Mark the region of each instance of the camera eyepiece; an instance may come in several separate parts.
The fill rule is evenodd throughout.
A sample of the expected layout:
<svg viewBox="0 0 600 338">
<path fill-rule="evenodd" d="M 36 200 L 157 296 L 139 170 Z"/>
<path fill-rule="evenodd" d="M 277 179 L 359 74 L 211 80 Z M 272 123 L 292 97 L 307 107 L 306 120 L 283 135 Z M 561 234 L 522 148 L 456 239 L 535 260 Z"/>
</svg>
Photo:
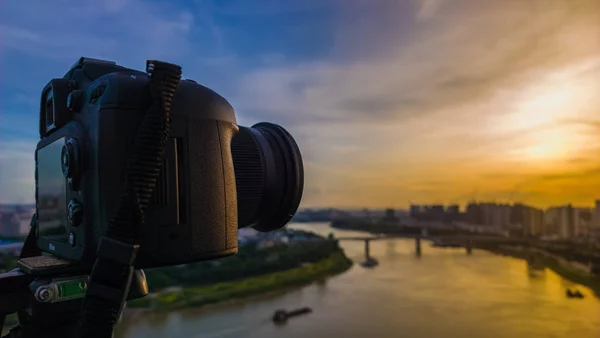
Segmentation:
<svg viewBox="0 0 600 338">
<path fill-rule="evenodd" d="M 239 228 L 250 226 L 259 231 L 264 232 L 279 229 L 289 222 L 297 210 L 303 193 L 304 175 L 301 153 L 293 137 L 282 127 L 273 123 L 262 122 L 249 127 L 240 127 L 240 131 L 233 137 L 231 147 L 235 173 L 238 204 L 238 216 Z"/>
</svg>

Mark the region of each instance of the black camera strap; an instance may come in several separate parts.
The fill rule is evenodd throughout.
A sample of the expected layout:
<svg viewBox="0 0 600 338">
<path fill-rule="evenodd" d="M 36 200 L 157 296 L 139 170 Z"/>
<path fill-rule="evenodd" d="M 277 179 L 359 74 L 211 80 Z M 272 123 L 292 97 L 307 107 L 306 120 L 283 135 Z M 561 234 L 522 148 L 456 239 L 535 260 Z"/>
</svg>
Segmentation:
<svg viewBox="0 0 600 338">
<path fill-rule="evenodd" d="M 123 191 L 115 214 L 109 224 L 106 235 L 101 238 L 97 250 L 97 258 L 90 274 L 87 291 L 84 299 L 82 319 L 80 329 L 80 337 L 91 338 L 112 338 L 114 328 L 118 321 L 129 291 L 139 246 L 136 242 L 138 230 L 143 231 L 144 213 L 160 173 L 165 146 L 170 132 L 171 101 L 181 78 L 181 67 L 158 61 L 147 61 L 146 71 L 150 74 L 149 89 L 152 96 L 152 103 L 144 118 L 136 136 L 132 155 L 128 163 L 127 172 Z"/>
<path fill-rule="evenodd" d="M 32 216 L 30 223 L 30 229 L 28 234 L 23 245 L 19 258 L 25 258 L 39 256 L 42 254 L 41 251 L 37 245 L 37 237 L 36 233 L 37 225 L 37 215 L 35 212 Z"/>
</svg>

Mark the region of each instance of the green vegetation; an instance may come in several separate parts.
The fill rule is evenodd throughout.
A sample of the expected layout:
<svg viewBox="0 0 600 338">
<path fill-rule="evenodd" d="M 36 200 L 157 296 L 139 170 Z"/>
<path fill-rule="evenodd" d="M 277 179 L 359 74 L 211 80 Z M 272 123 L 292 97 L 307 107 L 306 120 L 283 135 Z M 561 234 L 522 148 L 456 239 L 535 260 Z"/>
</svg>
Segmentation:
<svg viewBox="0 0 600 338">
<path fill-rule="evenodd" d="M 328 257 L 317 262 L 288 270 L 248 278 L 231 282 L 223 282 L 210 285 L 193 286 L 171 291 L 167 290 L 163 292 L 140 299 L 128 302 L 128 308 L 150 308 L 156 310 L 169 310 L 194 306 L 199 306 L 250 296 L 266 293 L 288 288 L 309 284 L 314 281 L 325 277 L 343 272 L 352 266 L 352 262 L 339 250 L 334 252 Z"/>
<path fill-rule="evenodd" d="M 286 244 L 281 243 L 267 248 L 259 248 L 253 244 L 248 244 L 240 247 L 238 254 L 220 259 L 178 266 L 149 269 L 145 270 L 150 291 L 155 292 L 176 285 L 186 287 L 190 286 L 207 285 L 216 283 L 234 281 L 296 268 L 308 263 L 313 263 L 321 261 L 329 257 L 334 253 L 341 250 L 336 240 L 327 240 L 321 237 L 314 237 L 314 239 Z"/>
<path fill-rule="evenodd" d="M 129 301 L 128 308 L 146 308 L 159 310 L 198 306 L 267 293 L 306 284 L 346 270 L 353 264 L 344 254 L 338 243 L 332 236 L 325 238 L 306 232 L 295 231 L 293 234 L 282 232 L 291 239 L 290 245 L 282 242 L 272 243 L 270 247 L 258 247 L 256 243 L 240 246 L 238 254 L 221 259 L 170 267 L 145 270 L 151 295 L 141 299 Z"/>
<path fill-rule="evenodd" d="M 0 254 L 0 273 L 6 272 L 11 270 L 15 268 L 17 264 L 18 259 L 19 258 L 11 255 L 6 255 Z"/>
</svg>

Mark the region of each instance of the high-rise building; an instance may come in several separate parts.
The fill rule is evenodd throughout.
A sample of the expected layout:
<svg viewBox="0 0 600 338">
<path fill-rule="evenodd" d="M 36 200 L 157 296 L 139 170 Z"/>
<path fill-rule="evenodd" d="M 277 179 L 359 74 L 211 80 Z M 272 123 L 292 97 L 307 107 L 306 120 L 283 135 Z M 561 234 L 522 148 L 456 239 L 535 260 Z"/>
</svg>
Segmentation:
<svg viewBox="0 0 600 338">
<path fill-rule="evenodd" d="M 595 228 L 600 228 L 600 200 L 596 200 L 595 202 L 595 206 L 592 213 L 592 226 Z"/>
<path fill-rule="evenodd" d="M 419 218 L 420 216 L 421 210 L 421 206 L 419 205 L 411 205 L 410 208 L 410 216 L 413 218 Z"/>
<path fill-rule="evenodd" d="M 526 210 L 529 216 L 526 223 L 527 229 L 527 235 L 536 237 L 544 235 L 544 211 L 536 208 L 531 207 Z"/>
<path fill-rule="evenodd" d="M 459 205 L 450 205 L 446 207 L 445 217 L 445 221 L 448 222 L 452 222 L 459 221 L 460 219 L 460 209 Z"/>
<path fill-rule="evenodd" d="M 480 225 L 484 223 L 483 218 L 483 213 L 481 205 L 473 202 L 472 202 L 467 205 L 465 213 L 466 221 L 468 223 L 476 225 Z"/>
<path fill-rule="evenodd" d="M 437 222 L 444 222 L 445 210 L 443 205 L 432 205 L 429 211 L 431 212 L 430 216 L 432 221 Z"/>
<path fill-rule="evenodd" d="M 513 226 L 520 229 L 523 234 L 529 236 L 540 236 L 544 235 L 544 211 L 540 209 L 520 203 L 516 203 L 511 207 L 510 224 Z"/>
<path fill-rule="evenodd" d="M 480 204 L 482 220 L 482 225 L 492 225 L 494 221 L 494 211 L 495 205 L 492 203 L 482 203 Z"/>
<path fill-rule="evenodd" d="M 510 222 L 511 206 L 507 204 L 496 204 L 493 209 L 492 224 L 494 226 L 502 228 L 508 228 Z"/>
<path fill-rule="evenodd" d="M 552 232 L 560 237 L 565 239 L 574 237 L 576 234 L 575 215 L 574 208 L 569 203 L 569 205 L 553 207 L 550 208 L 546 211 L 545 224 L 549 231 L 547 232 L 553 231 Z"/>
<path fill-rule="evenodd" d="M 580 207 L 576 208 L 573 208 L 574 215 L 573 226 L 573 237 L 579 237 L 586 236 L 588 233 L 592 225 L 592 214 L 594 209 L 585 207 Z"/>
</svg>

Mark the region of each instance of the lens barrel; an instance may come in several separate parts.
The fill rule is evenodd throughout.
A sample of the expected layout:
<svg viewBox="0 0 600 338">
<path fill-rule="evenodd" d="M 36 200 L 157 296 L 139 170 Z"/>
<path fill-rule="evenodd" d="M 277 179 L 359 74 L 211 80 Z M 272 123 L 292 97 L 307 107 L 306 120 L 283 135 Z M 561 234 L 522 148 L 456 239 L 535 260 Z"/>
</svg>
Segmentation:
<svg viewBox="0 0 600 338">
<path fill-rule="evenodd" d="M 281 126 L 270 123 L 262 122 L 249 127 L 240 126 L 240 131 L 233 137 L 231 147 L 235 173 L 238 205 L 238 228 L 250 226 L 259 231 L 264 232 L 279 229 L 289 222 L 297 210 L 303 193 L 304 177 L 303 164 L 300 151 L 293 137 Z"/>
</svg>

